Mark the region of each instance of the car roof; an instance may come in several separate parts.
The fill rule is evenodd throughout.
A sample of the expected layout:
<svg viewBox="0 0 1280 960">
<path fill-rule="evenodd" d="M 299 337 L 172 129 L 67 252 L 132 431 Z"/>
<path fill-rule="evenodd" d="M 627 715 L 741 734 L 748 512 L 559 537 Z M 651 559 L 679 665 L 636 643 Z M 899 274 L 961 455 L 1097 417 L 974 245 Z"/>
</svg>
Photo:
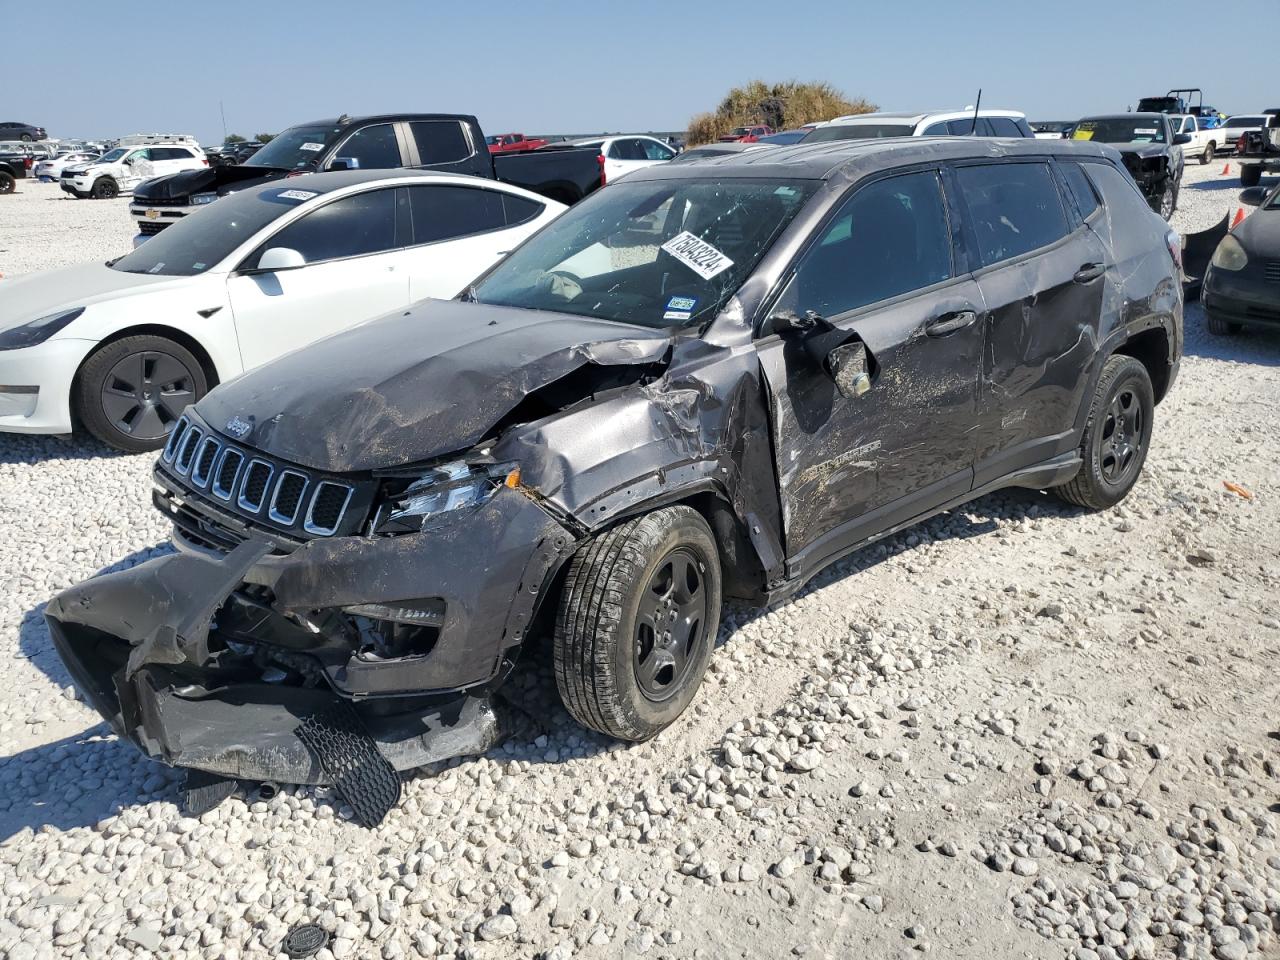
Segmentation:
<svg viewBox="0 0 1280 960">
<path fill-rule="evenodd" d="M 1142 112 L 1140 113 L 1129 112 L 1125 113 L 1091 115 L 1081 118 L 1079 122 L 1101 120 L 1126 120 L 1130 119 L 1143 120 L 1151 120 L 1175 115 L 1156 112 Z"/>
<path fill-rule="evenodd" d="M 957 117 L 972 116 L 974 112 L 973 108 L 961 109 L 907 112 L 882 112 L 847 115 L 834 118 L 823 125 L 854 125 L 862 123 L 875 123 L 887 120 L 901 120 L 916 124 L 931 118 L 943 119 Z M 993 117 L 1026 118 L 1022 112 L 993 108 L 980 108 L 977 112 L 978 117 Z"/>
<path fill-rule="evenodd" d="M 408 169 L 379 169 L 375 170 L 351 170 L 316 173 L 282 180 L 276 179 L 252 189 L 258 197 L 284 189 L 291 189 L 319 194 L 323 194 L 358 185 L 383 181 L 390 183 L 403 183 L 417 181 L 473 182 L 477 185 L 505 191 L 528 193 L 520 188 L 491 179 L 462 174 Z"/>
<path fill-rule="evenodd" d="M 374 121 L 404 121 L 409 122 L 422 119 L 470 121 L 474 118 L 468 115 L 440 113 L 394 113 L 388 114 L 332 117 L 293 124 L 289 127 L 308 126 L 322 126 L 347 127 L 352 125 Z"/>
<path fill-rule="evenodd" d="M 663 179 L 689 179 L 709 176 L 760 179 L 854 180 L 872 172 L 920 163 L 968 159 L 1000 159 L 1039 156 L 1091 157 L 1118 160 L 1120 155 L 1113 147 L 1087 141 L 1043 140 L 1028 138 L 945 137 L 912 137 L 822 142 L 813 144 L 775 145 L 762 149 L 709 157 L 691 164 L 660 164 L 631 173 L 626 182 Z"/>
</svg>

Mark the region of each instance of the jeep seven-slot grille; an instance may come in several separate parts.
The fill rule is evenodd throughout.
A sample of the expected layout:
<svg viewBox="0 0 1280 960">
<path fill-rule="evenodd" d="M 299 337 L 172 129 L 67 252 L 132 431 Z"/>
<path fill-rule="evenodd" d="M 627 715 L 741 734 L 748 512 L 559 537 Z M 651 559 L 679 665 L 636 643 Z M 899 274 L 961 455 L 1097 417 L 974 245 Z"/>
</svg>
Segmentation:
<svg viewBox="0 0 1280 960">
<path fill-rule="evenodd" d="M 307 471 L 277 463 L 232 445 L 184 415 L 177 423 L 163 450 L 162 461 L 172 473 L 189 476 L 188 484 L 194 490 L 208 493 L 237 513 L 296 533 L 299 528 L 312 536 L 330 536 L 337 533 L 355 491 L 354 485 L 314 477 Z"/>
</svg>

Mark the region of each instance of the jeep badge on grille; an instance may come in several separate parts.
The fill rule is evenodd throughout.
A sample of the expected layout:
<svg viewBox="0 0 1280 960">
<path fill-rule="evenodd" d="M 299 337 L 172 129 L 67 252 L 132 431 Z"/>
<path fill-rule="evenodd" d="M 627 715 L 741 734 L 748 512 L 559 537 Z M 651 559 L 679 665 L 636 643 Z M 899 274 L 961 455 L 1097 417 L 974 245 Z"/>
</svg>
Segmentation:
<svg viewBox="0 0 1280 960">
<path fill-rule="evenodd" d="M 226 432 L 237 439 L 242 440 L 246 438 L 253 429 L 253 424 L 251 420 L 245 420 L 238 416 L 235 416 L 226 423 Z"/>
</svg>

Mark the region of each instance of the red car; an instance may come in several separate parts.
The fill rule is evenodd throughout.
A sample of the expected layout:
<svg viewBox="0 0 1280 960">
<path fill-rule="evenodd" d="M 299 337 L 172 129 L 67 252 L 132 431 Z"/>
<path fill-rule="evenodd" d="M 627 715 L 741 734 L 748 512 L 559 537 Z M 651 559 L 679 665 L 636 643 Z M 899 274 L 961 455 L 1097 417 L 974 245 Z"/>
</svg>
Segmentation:
<svg viewBox="0 0 1280 960">
<path fill-rule="evenodd" d="M 751 143 L 756 142 L 762 137 L 772 135 L 775 131 L 768 125 L 761 124 L 735 128 L 730 134 L 719 138 L 719 142 L 740 142 Z"/>
<path fill-rule="evenodd" d="M 549 143 L 545 139 L 533 138 L 527 138 L 523 133 L 510 133 L 488 137 L 486 141 L 490 154 L 528 151 L 536 149 Z"/>
</svg>

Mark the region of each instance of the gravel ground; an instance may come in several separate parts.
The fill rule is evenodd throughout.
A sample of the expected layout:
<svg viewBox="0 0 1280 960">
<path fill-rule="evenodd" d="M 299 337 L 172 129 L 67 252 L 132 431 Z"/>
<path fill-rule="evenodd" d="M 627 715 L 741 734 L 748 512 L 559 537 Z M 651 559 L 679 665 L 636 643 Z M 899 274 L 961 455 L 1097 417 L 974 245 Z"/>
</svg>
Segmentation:
<svg viewBox="0 0 1280 960">
<path fill-rule="evenodd" d="M 328 790 L 286 788 L 270 799 L 238 797 L 196 820 L 177 807 L 179 777 L 118 742 L 74 694 L 40 617 L 49 594 L 100 570 L 124 568 L 165 550 L 166 528 L 147 503 L 150 457 L 120 457 L 80 439 L 0 437 L 0 653 L 11 666 L 0 710 L 0 953 L 10 957 L 272 957 L 290 925 L 315 920 L 335 936 L 324 957 L 905 957 L 931 951 L 945 957 L 1206 958 L 1280 957 L 1280 595 L 1280 432 L 1280 335 L 1210 340 L 1193 305 L 1181 378 L 1159 411 L 1155 443 L 1143 481 L 1117 510 L 1090 515 L 1028 490 L 990 496 L 864 551 L 822 575 L 798 598 L 770 610 L 728 610 L 715 659 L 691 714 L 650 744 L 623 747 L 580 730 L 559 707 L 545 655 L 529 661 L 508 689 L 527 718 L 524 730 L 484 758 L 441 764 L 407 781 L 404 801 L 376 831 L 361 829 Z M 24 184 L 0 226 L 0 272 L 16 273 L 127 249 L 123 204 L 59 201 L 51 188 Z M 1219 220 L 1239 189 L 1218 164 L 1189 167 L 1178 226 L 1201 228 Z"/>
</svg>

